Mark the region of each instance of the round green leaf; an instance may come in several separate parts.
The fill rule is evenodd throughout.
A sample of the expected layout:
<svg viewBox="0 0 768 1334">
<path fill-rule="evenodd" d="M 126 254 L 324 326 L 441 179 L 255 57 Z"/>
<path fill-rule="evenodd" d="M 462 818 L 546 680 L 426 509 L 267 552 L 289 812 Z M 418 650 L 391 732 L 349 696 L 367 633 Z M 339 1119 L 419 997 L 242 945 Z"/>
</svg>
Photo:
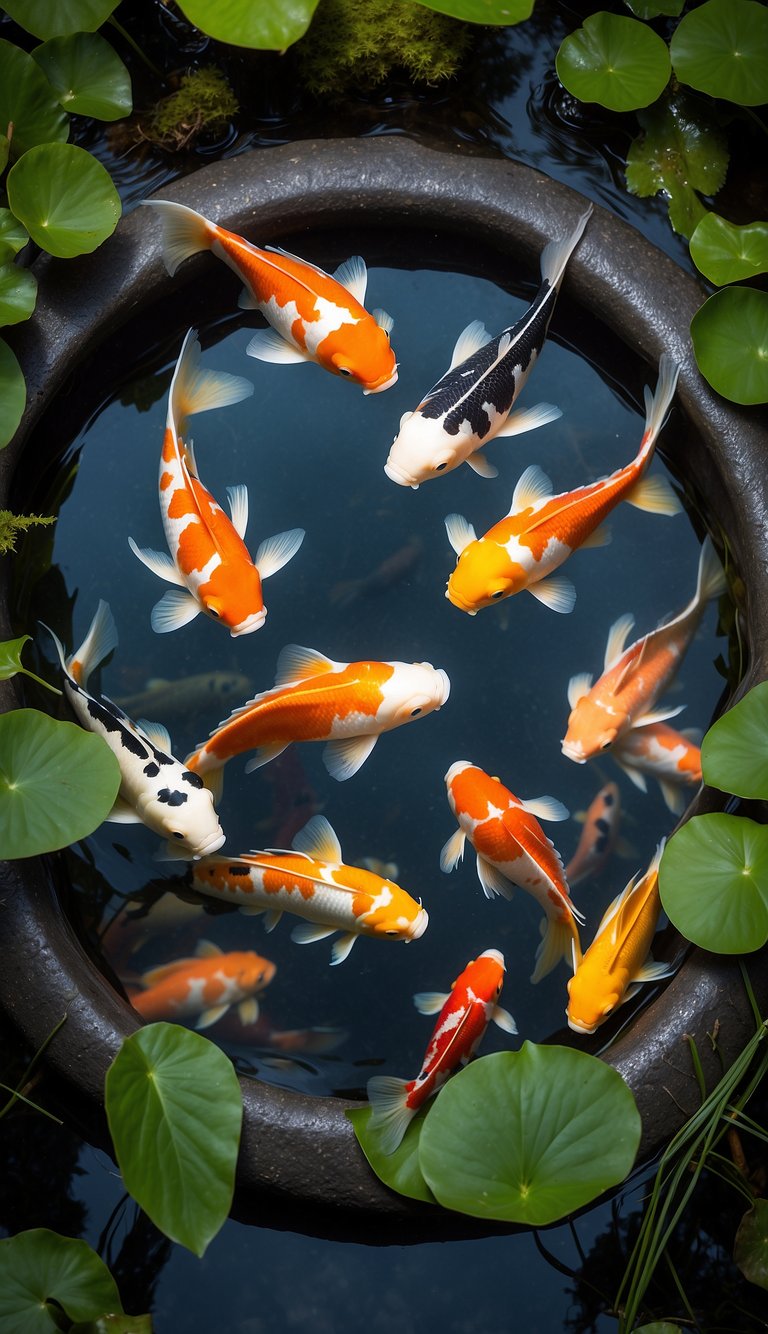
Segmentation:
<svg viewBox="0 0 768 1334">
<path fill-rule="evenodd" d="M 46 1334 L 62 1328 L 59 1307 L 72 1321 L 94 1320 L 106 1312 L 123 1312 L 118 1290 L 107 1267 L 86 1242 L 61 1236 L 46 1229 L 33 1229 L 0 1241 L 0 1328 L 4 1334 Z"/>
<path fill-rule="evenodd" d="M 424 7 L 466 22 L 498 26 L 511 26 L 528 19 L 533 12 L 534 0 L 418 0 Z"/>
<path fill-rule="evenodd" d="M 118 1163 L 127 1190 L 154 1222 L 167 1236 L 201 1256 L 224 1222 L 231 1206 L 242 1116 L 242 1097 L 237 1077 L 229 1059 L 207 1039 L 180 1026 L 154 1022 L 126 1039 L 107 1073 L 105 1089 L 106 1111 Z"/>
<path fill-rule="evenodd" d="M 755 222 L 742 226 L 732 224 L 713 212 L 708 212 L 698 224 L 690 240 L 690 253 L 698 269 L 712 282 L 719 286 L 753 277 L 768 270 L 768 222 Z"/>
<path fill-rule="evenodd" d="M 525 1043 L 519 1052 L 494 1053 L 470 1064 L 445 1085 L 424 1123 L 419 1144 L 419 1160 L 424 1177 L 440 1204 L 475 1216 L 542 1226 L 568 1215 L 626 1177 L 633 1164 L 640 1140 L 641 1120 L 632 1094 L 618 1073 L 598 1059 L 570 1048 Z"/>
<path fill-rule="evenodd" d="M 23 374 L 15 355 L 4 341 L 0 339 L 0 449 L 8 444 L 15 434 L 26 404 L 26 387 Z"/>
<path fill-rule="evenodd" d="M 120 773 L 116 758 L 102 739 L 71 723 L 57 721 L 35 709 L 20 709 L 0 716 L 0 846 L 8 859 L 27 857 L 58 849 L 87 836 L 106 818 L 114 803 L 120 784 Z"/>
<path fill-rule="evenodd" d="M 768 828 L 745 818 L 722 814 L 709 814 L 692 818 L 667 843 L 660 866 L 659 885 L 663 907 L 673 925 L 694 944 L 720 954 L 734 954 L 756 950 L 768 940 Z"/>
<path fill-rule="evenodd" d="M 256 3 L 252 0 L 179 0 L 179 7 L 192 24 L 211 37 L 230 44 L 256 49 L 283 50 L 298 40 L 307 31 L 319 0 L 283 0 L 279 3 Z"/>
<path fill-rule="evenodd" d="M 29 239 L 28 234 L 25 229 L 14 216 L 9 209 L 0 207 L 0 262 L 3 262 L 14 255 L 25 246 Z"/>
<path fill-rule="evenodd" d="M 47 39 L 82 31 L 93 31 L 102 25 L 118 5 L 119 0 L 8 0 L 4 0 L 3 8 L 18 24 L 38 38 Z"/>
<path fill-rule="evenodd" d="M 705 783 L 722 791 L 746 798 L 768 800 L 768 754 L 760 738 L 768 737 L 768 680 L 752 688 L 745 697 L 713 724 L 702 741 L 702 770 Z"/>
<path fill-rule="evenodd" d="M 759 1198 L 750 1210 L 745 1213 L 739 1225 L 734 1242 L 734 1262 L 748 1280 L 764 1289 L 768 1289 L 768 1201 Z"/>
<path fill-rule="evenodd" d="M 390 1188 L 407 1197 L 431 1203 L 436 1201 L 424 1178 L 419 1164 L 418 1149 L 422 1126 L 430 1104 L 427 1104 L 409 1124 L 402 1141 L 394 1153 L 383 1154 L 378 1146 L 378 1136 L 367 1128 L 373 1111 L 370 1107 L 346 1110 L 345 1116 L 352 1122 L 357 1139 L 369 1164 L 378 1177 Z"/>
<path fill-rule="evenodd" d="M 68 139 L 69 122 L 43 72 L 32 57 L 8 41 L 0 38 L 0 125 L 5 133 L 9 124 L 13 122 L 13 132 L 10 142 L 10 158 L 18 158 L 35 145 Z"/>
<path fill-rule="evenodd" d="M 7 192 L 12 211 L 24 224 L 33 240 L 43 249 L 56 257 L 67 258 L 93 251 L 113 232 L 121 213 L 120 199 L 108 172 L 91 154 L 74 145 L 46 144 L 30 150 L 12 168 L 7 179 Z"/>
<path fill-rule="evenodd" d="M 678 80 L 702 92 L 745 106 L 760 105 L 768 100 L 768 8 L 754 0 L 707 0 L 698 8 L 693 10 L 681 20 L 672 38 L 670 46 L 672 63 Z"/>
<path fill-rule="evenodd" d="M 103 121 L 111 121 L 132 113 L 131 79 L 126 66 L 108 42 L 96 33 L 80 32 L 71 36 L 54 38 L 38 47 L 33 53 L 33 57 L 43 71 L 65 110 L 72 113 L 94 117 Z"/>
<path fill-rule="evenodd" d="M 12 262 L 0 262 L 0 326 L 13 325 L 29 318 L 35 308 L 37 292 L 37 281 L 31 272 Z"/>
<path fill-rule="evenodd" d="M 695 357 L 699 369 L 712 388 L 729 400 L 746 405 L 768 402 L 768 293 L 747 288 L 728 287 L 710 297 L 695 315 L 691 323 L 691 333 Z"/>
<path fill-rule="evenodd" d="M 660 37 L 651 29 L 636 20 L 603 12 L 588 16 L 583 26 L 564 40 L 557 54 L 556 67 L 559 80 L 569 92 L 583 102 L 595 102 L 615 111 L 628 111 L 647 106 L 658 98 L 669 80 L 670 62 L 668 49 Z"/>
</svg>

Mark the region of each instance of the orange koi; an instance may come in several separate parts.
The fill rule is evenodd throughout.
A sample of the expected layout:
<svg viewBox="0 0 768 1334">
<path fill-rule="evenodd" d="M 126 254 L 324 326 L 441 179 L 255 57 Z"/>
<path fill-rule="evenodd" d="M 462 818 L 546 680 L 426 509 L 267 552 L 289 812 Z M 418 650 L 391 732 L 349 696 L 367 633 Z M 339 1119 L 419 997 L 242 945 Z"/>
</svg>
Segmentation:
<svg viewBox="0 0 768 1334">
<path fill-rule="evenodd" d="M 661 722 L 677 715 L 684 706 L 654 711 L 654 706 L 675 675 L 692 640 L 708 601 L 721 595 L 726 587 L 724 573 L 710 542 L 705 540 L 700 553 L 696 591 L 690 602 L 676 615 L 626 648 L 624 644 L 634 622 L 631 614 L 620 617 L 610 629 L 606 648 L 603 674 L 593 686 L 590 673 L 572 677 L 568 686 L 568 701 L 571 709 L 566 735 L 562 742 L 562 752 L 575 762 L 582 763 L 610 747 L 631 729 Z"/>
<path fill-rule="evenodd" d="M 571 888 L 581 881 L 598 876 L 611 856 L 617 840 L 621 813 L 619 789 L 616 783 L 610 782 L 602 787 L 591 803 L 584 817 L 583 827 L 575 853 L 565 868 L 565 878 Z"/>
<path fill-rule="evenodd" d="M 449 994 L 426 992 L 414 995 L 414 1002 L 421 1015 L 440 1013 L 416 1079 L 406 1080 L 388 1076 L 376 1076 L 368 1081 L 367 1091 L 372 1110 L 368 1128 L 377 1132 L 378 1145 L 384 1154 L 391 1154 L 397 1149 L 412 1118 L 426 1101 L 433 1096 L 456 1068 L 467 1063 L 475 1053 L 491 1019 L 507 1033 L 517 1034 L 517 1027 L 511 1015 L 498 1004 L 504 980 L 505 962 L 500 950 L 489 949 L 470 962 L 454 982 Z"/>
<path fill-rule="evenodd" d="M 285 364 L 314 361 L 329 371 L 359 384 L 367 394 L 386 390 L 397 381 L 397 365 L 389 339 L 393 321 L 383 310 L 367 311 L 364 306 L 368 269 L 360 256 L 351 257 L 331 276 L 315 265 L 273 245 L 260 249 L 240 236 L 221 227 L 186 206 L 161 200 L 144 200 L 146 204 L 160 211 L 163 228 L 163 259 L 172 277 L 183 260 L 200 251 L 209 250 L 231 268 L 245 284 L 240 300 L 240 308 L 260 310 L 271 327 L 254 335 L 247 349 L 247 354 L 262 361 Z"/>
<path fill-rule="evenodd" d="M 339 931 L 343 933 L 332 948 L 332 965 L 344 962 L 360 935 L 409 941 L 421 937 L 429 923 L 427 911 L 396 883 L 368 870 L 343 864 L 340 843 L 327 818 L 317 814 L 293 839 L 293 851 L 256 851 L 233 858 L 214 856 L 200 863 L 193 875 L 193 888 L 204 894 L 239 904 L 243 913 L 266 914 L 265 927 L 271 932 L 285 911 L 305 918 L 305 923 L 295 927 L 290 937 L 297 943 L 304 944 L 321 940 Z"/>
<path fill-rule="evenodd" d="M 254 1023 L 258 1017 L 259 1007 L 256 995 L 270 983 L 276 972 L 275 964 L 251 951 L 223 952 L 212 942 L 200 941 L 194 958 L 183 958 L 145 972 L 140 979 L 146 990 L 131 996 L 131 1004 L 148 1021 L 165 1018 L 182 1019 L 197 1016 L 196 1029 L 205 1029 L 216 1022 L 235 1004 L 243 1024 Z"/>
<path fill-rule="evenodd" d="M 649 955 L 661 908 L 658 887 L 658 869 L 664 845 L 662 840 L 647 871 L 642 876 L 633 878 L 607 909 L 592 942 L 567 985 L 569 999 L 566 1012 L 570 1029 L 585 1034 L 592 1033 L 615 1009 L 633 996 L 643 982 L 656 981 L 673 974 L 677 964 L 655 963 Z"/>
<path fill-rule="evenodd" d="M 457 761 L 445 774 L 449 803 L 459 823 L 459 828 L 443 847 L 440 859 L 441 870 L 449 874 L 462 858 L 467 837 L 475 849 L 478 878 L 487 898 L 499 895 L 510 900 L 514 886 L 522 887 L 535 898 L 545 913 L 532 982 L 537 983 L 554 968 L 561 958 L 581 958 L 577 923 L 584 920 L 571 901 L 568 884 L 560 856 L 540 826 L 539 819 L 566 820 L 569 811 L 559 802 L 549 796 L 522 802 L 495 777 L 491 777 L 467 761 Z"/>
<path fill-rule="evenodd" d="M 141 548 L 129 537 L 131 551 L 154 573 L 177 587 L 166 592 L 152 610 L 151 623 L 156 633 L 165 633 L 184 626 L 202 612 L 227 626 L 233 638 L 260 629 L 267 615 L 262 596 L 262 580 L 277 572 L 295 555 L 305 536 L 303 528 L 287 531 L 262 542 L 253 561 L 243 540 L 248 520 L 248 495 L 246 486 L 228 487 L 231 520 L 200 481 L 190 440 L 184 440 L 188 416 L 242 400 L 254 391 L 251 382 L 228 374 L 201 370 L 199 366 L 201 350 L 195 329 L 187 331 L 171 384 L 165 436 L 160 462 L 159 499 L 169 554 Z"/>
<path fill-rule="evenodd" d="M 687 786 L 696 787 L 702 783 L 700 733 L 696 730 L 677 731 L 664 723 L 656 723 L 630 729 L 612 748 L 612 757 L 640 791 L 647 791 L 646 774 L 657 780 L 667 807 L 674 814 L 681 814 L 686 804 L 682 789 Z"/>
<path fill-rule="evenodd" d="M 211 785 L 219 783 L 212 775 L 232 757 L 250 749 L 257 752 L 246 764 L 247 773 L 269 762 L 294 741 L 326 741 L 323 759 L 330 774 L 341 782 L 355 774 L 372 751 L 380 734 L 440 708 L 449 697 L 450 683 L 445 672 L 426 663 L 364 661 L 349 663 L 335 662 L 315 650 L 290 644 L 283 649 L 278 659 L 275 688 L 258 695 L 231 714 L 188 759 L 188 767 L 202 775 L 209 774 Z"/>
<path fill-rule="evenodd" d="M 459 561 L 448 581 L 446 596 L 456 607 L 470 614 L 525 589 L 552 610 L 565 614 L 573 609 L 576 593 L 571 582 L 553 574 L 577 548 L 605 545 L 609 538 L 601 524 L 621 500 L 652 513 L 674 515 L 682 508 L 665 479 L 645 476 L 676 387 L 679 367 L 666 353 L 661 359 L 655 396 L 646 387 L 646 422 L 638 455 L 627 465 L 596 482 L 553 496 L 550 481 L 538 466 L 531 466 L 523 473 L 515 489 L 510 512 L 478 540 L 473 526 L 457 513 L 445 517 L 447 535 Z"/>
</svg>

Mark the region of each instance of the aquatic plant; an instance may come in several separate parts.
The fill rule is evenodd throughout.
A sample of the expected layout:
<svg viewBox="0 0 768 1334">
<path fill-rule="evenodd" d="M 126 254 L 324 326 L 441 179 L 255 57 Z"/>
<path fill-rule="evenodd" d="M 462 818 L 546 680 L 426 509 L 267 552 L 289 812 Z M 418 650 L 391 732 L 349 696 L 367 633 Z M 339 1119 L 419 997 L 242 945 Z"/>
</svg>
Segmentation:
<svg viewBox="0 0 768 1334">
<path fill-rule="evenodd" d="M 56 1330 L 108 1331 L 112 1334 L 152 1334 L 150 1316 L 129 1317 L 125 1315 L 116 1283 L 104 1262 L 85 1241 L 62 1236 L 48 1229 L 37 1228 L 0 1240 L 0 1324 L 5 1334 L 47 1334 Z"/>
<path fill-rule="evenodd" d="M 7 510 L 0 510 L 0 555 L 11 553 L 16 550 L 16 543 L 19 535 L 27 531 L 33 526 L 48 526 L 56 522 L 56 516 L 22 515 L 17 515 Z"/>
<path fill-rule="evenodd" d="M 141 137 L 167 150 L 178 151 L 188 148 L 203 134 L 215 135 L 222 132 L 239 110 L 239 103 L 224 73 L 214 66 L 189 71 L 183 75 L 176 90 L 156 103 L 148 114 L 139 118 L 138 126 Z"/>
</svg>

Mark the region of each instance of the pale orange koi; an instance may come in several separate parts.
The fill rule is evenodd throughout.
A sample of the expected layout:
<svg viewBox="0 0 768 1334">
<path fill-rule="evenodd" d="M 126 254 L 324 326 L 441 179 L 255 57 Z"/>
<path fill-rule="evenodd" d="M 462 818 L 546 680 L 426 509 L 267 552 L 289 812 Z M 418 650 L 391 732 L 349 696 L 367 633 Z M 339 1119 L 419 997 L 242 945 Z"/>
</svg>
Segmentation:
<svg viewBox="0 0 768 1334">
<path fill-rule="evenodd" d="M 584 823 L 575 853 L 565 868 L 565 876 L 570 888 L 585 879 L 599 876 L 609 859 L 616 843 L 621 815 L 620 795 L 617 783 L 609 782 L 602 787 L 594 798 L 584 816 Z"/>
<path fill-rule="evenodd" d="M 196 1028 L 204 1029 L 218 1021 L 233 1004 L 237 1006 L 243 1024 L 256 1022 L 259 1010 L 256 994 L 264 989 L 274 977 L 277 966 L 251 951 L 224 953 L 209 941 L 200 941 L 195 958 L 180 959 L 145 972 L 140 980 L 146 989 L 131 996 L 131 1004 L 146 1020 L 186 1018 L 197 1016 Z"/>
<path fill-rule="evenodd" d="M 664 723 L 653 723 L 634 727 L 617 741 L 612 748 L 612 757 L 640 791 L 646 791 L 646 775 L 658 780 L 667 808 L 674 814 L 681 814 L 685 804 L 684 787 L 699 787 L 702 781 L 700 738 L 700 733 L 691 731 L 679 732 Z"/>
</svg>

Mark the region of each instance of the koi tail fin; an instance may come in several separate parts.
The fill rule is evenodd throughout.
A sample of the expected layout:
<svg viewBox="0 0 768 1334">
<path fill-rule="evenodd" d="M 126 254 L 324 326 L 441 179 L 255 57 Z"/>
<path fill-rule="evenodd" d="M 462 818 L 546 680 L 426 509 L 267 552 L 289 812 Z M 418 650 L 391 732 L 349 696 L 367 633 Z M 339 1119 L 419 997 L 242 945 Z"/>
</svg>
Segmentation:
<svg viewBox="0 0 768 1334">
<path fill-rule="evenodd" d="M 142 200 L 141 204 L 158 209 L 163 230 L 162 238 L 163 260 L 169 274 L 172 278 L 183 261 L 194 254 L 211 248 L 215 238 L 215 226 L 194 210 L 178 203 L 160 200 Z"/>
<path fill-rule="evenodd" d="M 390 1076 L 376 1076 L 368 1080 L 366 1092 L 373 1112 L 368 1126 L 377 1133 L 378 1146 L 384 1154 L 392 1154 L 399 1146 L 415 1111 L 406 1104 L 412 1082 Z"/>
<path fill-rule="evenodd" d="M 722 595 L 726 590 L 726 577 L 720 561 L 710 540 L 706 538 L 702 546 L 699 561 L 695 603 L 702 607 L 709 601 Z"/>
<path fill-rule="evenodd" d="M 101 599 L 85 638 L 79 648 L 72 653 L 65 661 L 62 646 L 56 635 L 49 629 L 55 643 L 62 667 L 78 685 L 85 688 L 90 675 L 97 666 L 116 648 L 118 641 L 116 626 L 108 603 Z"/>
<path fill-rule="evenodd" d="M 245 378 L 224 372 L 216 372 L 200 368 L 201 349 L 196 330 L 190 329 L 186 336 L 177 362 L 170 388 L 170 409 L 177 434 L 183 436 L 186 419 L 195 414 L 236 403 L 252 395 L 254 391 L 254 385 Z"/>
<path fill-rule="evenodd" d="M 557 241 L 550 241 L 542 252 L 540 264 L 542 281 L 547 282 L 554 288 L 558 288 L 562 280 L 566 266 L 572 253 L 582 236 L 588 221 L 592 214 L 593 208 L 591 203 L 581 216 L 571 234 L 563 240 Z"/>
<path fill-rule="evenodd" d="M 652 392 L 647 384 L 644 389 L 644 398 L 646 413 L 644 431 L 638 460 L 646 465 L 653 452 L 657 438 L 663 426 L 675 392 L 681 365 L 666 351 L 660 358 L 658 379 L 655 392 Z"/>
<path fill-rule="evenodd" d="M 542 940 L 537 950 L 535 968 L 530 980 L 534 984 L 539 982 L 553 970 L 562 959 L 572 963 L 574 973 L 582 958 L 578 929 L 575 920 L 561 920 L 545 917 L 541 924 Z"/>
</svg>

